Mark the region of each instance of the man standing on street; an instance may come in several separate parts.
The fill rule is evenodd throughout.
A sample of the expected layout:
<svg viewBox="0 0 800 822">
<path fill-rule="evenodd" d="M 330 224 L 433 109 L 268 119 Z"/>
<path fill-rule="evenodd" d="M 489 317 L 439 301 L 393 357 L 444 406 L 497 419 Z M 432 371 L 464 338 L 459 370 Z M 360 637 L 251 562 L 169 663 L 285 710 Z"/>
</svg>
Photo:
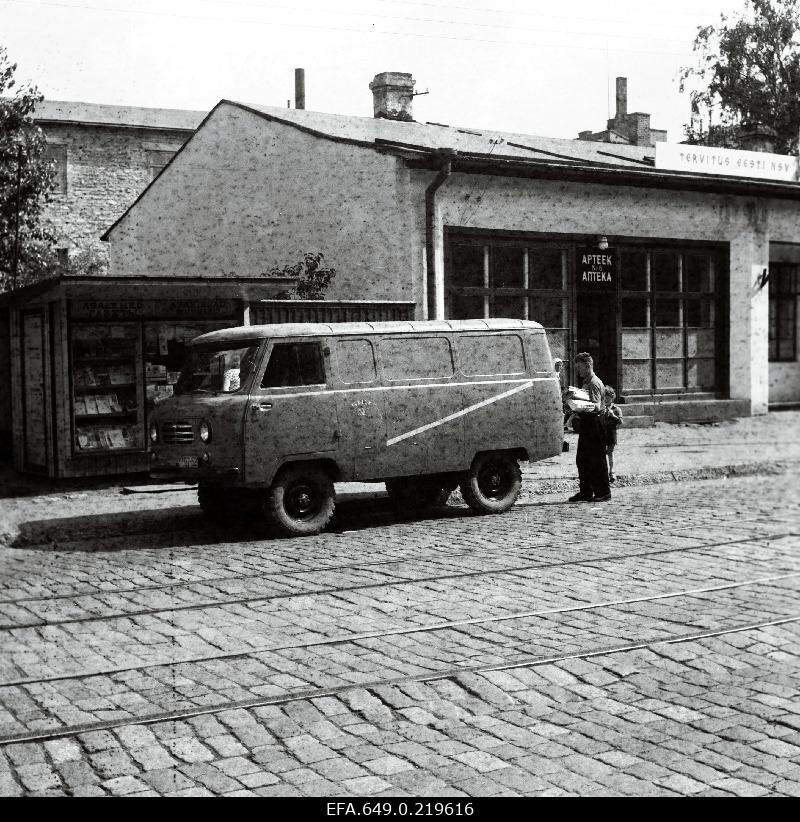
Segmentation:
<svg viewBox="0 0 800 822">
<path fill-rule="evenodd" d="M 604 434 L 601 415 L 604 405 L 604 385 L 594 373 L 592 356 L 586 352 L 577 354 L 575 361 L 577 375 L 582 381 L 581 388 L 587 392 L 590 400 L 595 406 L 592 410 L 581 412 L 579 416 L 579 436 L 576 459 L 579 478 L 579 493 L 569 498 L 570 502 L 592 501 L 597 502 L 609 501 L 611 497 L 606 456 Z"/>
</svg>

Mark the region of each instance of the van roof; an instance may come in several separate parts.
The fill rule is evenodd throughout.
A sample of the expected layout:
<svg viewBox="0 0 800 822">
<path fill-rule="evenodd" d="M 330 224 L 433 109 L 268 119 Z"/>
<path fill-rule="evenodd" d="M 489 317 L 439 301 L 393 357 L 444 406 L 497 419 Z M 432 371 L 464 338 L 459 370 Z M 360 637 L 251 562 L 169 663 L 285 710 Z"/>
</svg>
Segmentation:
<svg viewBox="0 0 800 822">
<path fill-rule="evenodd" d="M 416 333 L 450 331 L 493 331 L 523 329 L 542 330 L 543 326 L 537 322 L 524 320 L 491 318 L 486 319 L 419 321 L 350 322 L 346 323 L 282 323 L 233 327 L 210 332 L 195 338 L 191 343 L 200 345 L 275 337 L 353 335 L 365 335 L 389 333 Z"/>
</svg>

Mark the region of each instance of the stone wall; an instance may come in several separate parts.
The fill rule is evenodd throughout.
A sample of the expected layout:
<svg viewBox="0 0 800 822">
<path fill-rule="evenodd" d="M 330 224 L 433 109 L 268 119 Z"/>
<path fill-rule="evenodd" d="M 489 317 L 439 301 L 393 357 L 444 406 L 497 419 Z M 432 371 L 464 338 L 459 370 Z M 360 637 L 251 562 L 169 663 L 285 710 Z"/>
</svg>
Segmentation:
<svg viewBox="0 0 800 822">
<path fill-rule="evenodd" d="M 99 237 L 127 209 L 150 182 L 151 176 L 148 148 L 162 147 L 177 150 L 191 133 L 120 127 L 46 123 L 41 125 L 49 144 L 66 147 L 67 188 L 65 193 L 54 193 L 44 215 L 53 226 L 59 241 L 69 247 L 71 256 L 82 250 L 93 249 L 105 258 L 109 250 Z"/>
</svg>

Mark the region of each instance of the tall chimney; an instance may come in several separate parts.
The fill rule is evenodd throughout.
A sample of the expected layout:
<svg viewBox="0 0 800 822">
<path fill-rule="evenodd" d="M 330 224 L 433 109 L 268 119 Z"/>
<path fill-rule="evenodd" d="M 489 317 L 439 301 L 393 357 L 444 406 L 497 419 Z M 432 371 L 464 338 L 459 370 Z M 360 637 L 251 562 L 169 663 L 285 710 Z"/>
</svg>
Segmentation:
<svg viewBox="0 0 800 822">
<path fill-rule="evenodd" d="M 412 106 L 415 81 L 410 73 L 394 72 L 385 72 L 376 74 L 369 87 L 373 94 L 374 117 L 404 121 L 413 121 Z"/>
<path fill-rule="evenodd" d="M 616 110 L 615 119 L 619 119 L 624 118 L 627 114 L 627 77 L 616 77 Z"/>
<path fill-rule="evenodd" d="M 305 109 L 305 72 L 303 68 L 295 68 L 295 109 Z"/>
</svg>

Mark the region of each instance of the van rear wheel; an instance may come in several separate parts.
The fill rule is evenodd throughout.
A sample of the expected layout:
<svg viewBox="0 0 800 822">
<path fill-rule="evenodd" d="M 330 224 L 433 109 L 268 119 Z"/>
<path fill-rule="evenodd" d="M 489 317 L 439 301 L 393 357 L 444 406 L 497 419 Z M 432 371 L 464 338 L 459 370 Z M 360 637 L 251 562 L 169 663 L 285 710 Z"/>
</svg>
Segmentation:
<svg viewBox="0 0 800 822">
<path fill-rule="evenodd" d="M 270 522 L 280 534 L 287 536 L 301 536 L 318 534 L 327 526 L 334 512 L 335 498 L 333 482 L 327 473 L 317 466 L 307 465 L 290 465 L 281 471 L 268 491 L 264 508 Z"/>
<path fill-rule="evenodd" d="M 521 473 L 517 459 L 507 454 L 488 454 L 476 455 L 468 474 L 460 484 L 460 489 L 465 502 L 475 513 L 482 514 L 502 513 L 510 508 L 518 497 L 521 487 Z"/>
</svg>

